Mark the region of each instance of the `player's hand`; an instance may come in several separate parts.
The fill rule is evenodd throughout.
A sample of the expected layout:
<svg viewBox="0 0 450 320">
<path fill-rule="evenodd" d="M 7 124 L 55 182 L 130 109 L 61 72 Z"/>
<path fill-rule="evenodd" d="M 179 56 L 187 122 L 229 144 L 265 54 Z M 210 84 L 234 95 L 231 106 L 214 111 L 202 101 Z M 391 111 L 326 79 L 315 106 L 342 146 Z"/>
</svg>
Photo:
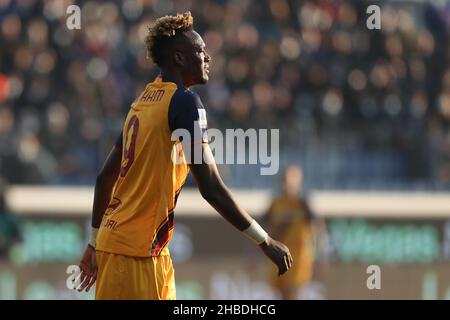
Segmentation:
<svg viewBox="0 0 450 320">
<path fill-rule="evenodd" d="M 278 267 L 278 274 L 279 276 L 283 274 L 291 268 L 293 260 L 289 250 L 285 245 L 280 242 L 268 237 L 266 241 L 259 245 L 262 250 L 267 257 Z"/>
<path fill-rule="evenodd" d="M 95 283 L 97 276 L 97 268 L 96 255 L 95 248 L 90 245 L 88 245 L 86 249 L 80 262 L 79 266 L 81 270 L 80 281 L 80 285 L 77 290 L 80 292 L 84 290 L 88 292 Z"/>
</svg>

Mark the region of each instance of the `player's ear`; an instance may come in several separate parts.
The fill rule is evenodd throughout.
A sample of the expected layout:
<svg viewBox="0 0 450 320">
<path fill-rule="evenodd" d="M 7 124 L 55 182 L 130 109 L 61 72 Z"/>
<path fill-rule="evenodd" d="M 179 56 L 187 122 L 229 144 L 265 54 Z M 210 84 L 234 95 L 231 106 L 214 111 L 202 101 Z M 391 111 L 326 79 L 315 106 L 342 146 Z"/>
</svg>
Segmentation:
<svg viewBox="0 0 450 320">
<path fill-rule="evenodd" d="M 183 67 L 185 63 L 185 58 L 181 51 L 176 51 L 174 54 L 174 61 L 175 65 L 182 67 Z"/>
</svg>

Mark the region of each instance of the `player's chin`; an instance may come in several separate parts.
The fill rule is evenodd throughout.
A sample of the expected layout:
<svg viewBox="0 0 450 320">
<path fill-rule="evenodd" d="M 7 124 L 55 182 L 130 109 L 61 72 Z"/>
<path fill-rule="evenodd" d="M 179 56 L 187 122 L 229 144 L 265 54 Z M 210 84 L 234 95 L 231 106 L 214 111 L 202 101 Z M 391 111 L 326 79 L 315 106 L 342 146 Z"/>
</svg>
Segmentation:
<svg viewBox="0 0 450 320">
<path fill-rule="evenodd" d="M 206 84 L 208 82 L 209 78 L 210 77 L 206 74 L 202 75 L 202 76 L 199 82 L 201 84 Z"/>
</svg>

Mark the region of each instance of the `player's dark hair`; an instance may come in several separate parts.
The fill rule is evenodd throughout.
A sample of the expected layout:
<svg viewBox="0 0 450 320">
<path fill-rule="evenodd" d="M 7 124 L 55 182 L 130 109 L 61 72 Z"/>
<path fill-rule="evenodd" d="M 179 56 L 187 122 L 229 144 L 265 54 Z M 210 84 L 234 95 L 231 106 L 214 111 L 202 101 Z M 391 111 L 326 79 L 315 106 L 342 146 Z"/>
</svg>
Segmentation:
<svg viewBox="0 0 450 320">
<path fill-rule="evenodd" d="M 164 59 L 176 39 L 179 39 L 182 33 L 193 29 L 193 18 L 190 11 L 183 14 L 178 14 L 174 16 L 165 16 L 157 19 L 154 25 L 149 27 L 149 34 L 145 37 L 145 42 L 147 49 L 148 56 L 154 61 L 154 63 L 161 67 L 164 63 Z"/>
</svg>

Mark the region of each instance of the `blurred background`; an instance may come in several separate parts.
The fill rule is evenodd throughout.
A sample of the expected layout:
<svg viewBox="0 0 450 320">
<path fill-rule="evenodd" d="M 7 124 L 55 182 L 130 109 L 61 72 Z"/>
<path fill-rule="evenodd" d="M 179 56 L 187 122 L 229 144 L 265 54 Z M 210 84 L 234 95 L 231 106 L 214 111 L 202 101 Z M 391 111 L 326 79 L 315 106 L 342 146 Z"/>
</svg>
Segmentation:
<svg viewBox="0 0 450 320">
<path fill-rule="evenodd" d="M 203 37 L 212 59 L 209 85 L 195 88 L 207 109 L 209 128 L 280 128 L 280 168 L 293 164 L 302 165 L 303 194 L 311 210 L 324 227 L 314 259 L 321 266 L 302 287 L 302 297 L 314 299 L 381 298 L 450 299 L 450 279 L 448 267 L 450 256 L 450 205 L 448 193 L 450 185 L 450 53 L 449 48 L 450 4 L 445 1 L 231 0 L 140 0 L 108 1 L 32 0 L 0 0 L 0 196 L 0 286 L 0 299 L 90 299 L 93 294 L 78 294 L 66 288 L 67 266 L 77 264 L 86 242 L 95 177 L 119 133 L 128 108 L 135 97 L 159 72 L 148 58 L 143 42 L 148 27 L 158 16 L 191 10 L 195 28 Z M 195 191 L 186 188 L 180 198 L 175 235 L 172 246 L 177 275 L 178 297 L 197 299 L 255 299 L 280 297 L 269 275 L 270 267 L 258 252 L 204 204 Z M 260 176 L 259 165 L 227 165 L 220 167 L 224 179 L 252 214 L 264 221 L 274 197 L 282 194 L 282 175 Z M 372 264 L 381 265 L 382 289 L 368 290 L 366 267 Z M 73 3 L 81 7 L 81 30 L 70 30 L 66 27 L 67 7 Z M 381 7 L 381 30 L 368 30 L 366 9 L 371 3 Z M 191 179 L 187 187 L 196 188 Z"/>
</svg>

